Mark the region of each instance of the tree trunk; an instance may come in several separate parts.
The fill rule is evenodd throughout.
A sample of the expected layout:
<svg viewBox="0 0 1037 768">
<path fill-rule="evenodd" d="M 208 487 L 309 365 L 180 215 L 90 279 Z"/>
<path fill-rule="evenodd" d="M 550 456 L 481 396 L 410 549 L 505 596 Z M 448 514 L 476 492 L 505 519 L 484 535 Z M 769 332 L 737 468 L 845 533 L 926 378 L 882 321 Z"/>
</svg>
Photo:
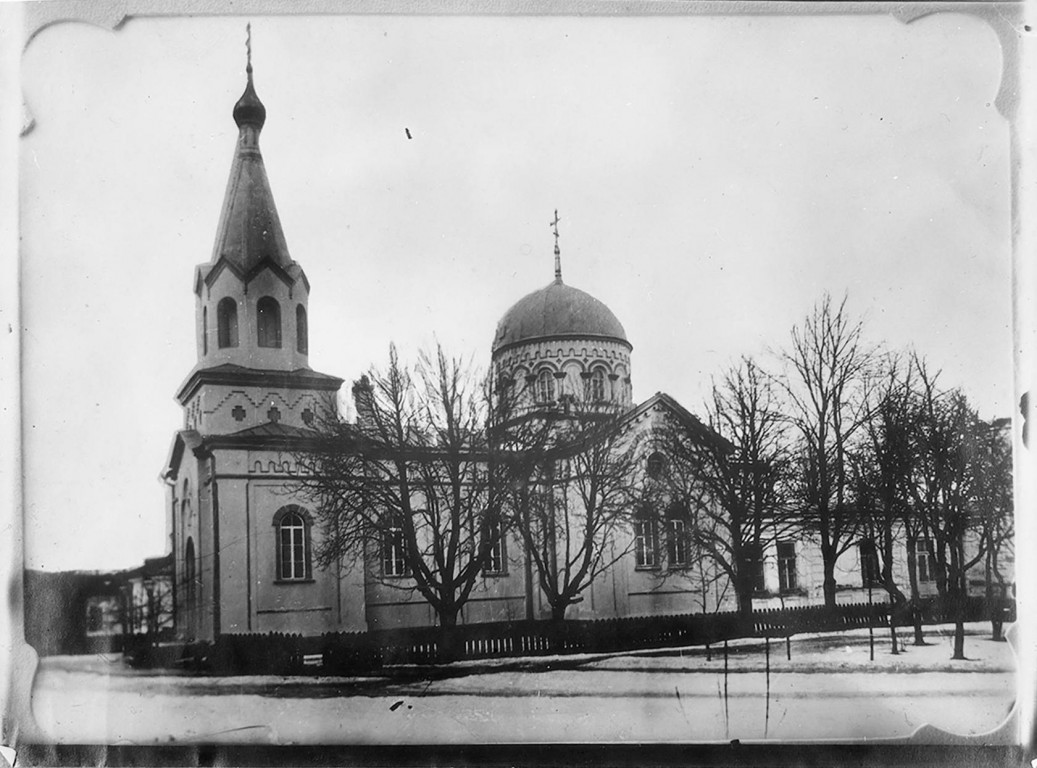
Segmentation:
<svg viewBox="0 0 1037 768">
<path fill-rule="evenodd" d="M 926 646 L 922 629 L 922 617 L 917 576 L 917 555 L 909 548 L 908 553 L 908 565 L 910 596 L 909 608 L 911 615 L 914 632 L 913 646 Z"/>
<path fill-rule="evenodd" d="M 965 660 L 964 649 L 964 622 L 959 608 L 958 615 L 955 621 L 954 647 L 953 660 Z"/>
<path fill-rule="evenodd" d="M 835 608 L 837 604 L 836 599 L 836 589 L 837 585 L 834 573 L 835 562 L 833 558 L 825 556 L 823 565 L 824 575 L 823 587 L 824 603 L 827 608 Z"/>
<path fill-rule="evenodd" d="M 552 622 L 559 623 L 563 622 L 568 605 L 569 604 L 551 604 L 551 618 Z"/>
<path fill-rule="evenodd" d="M 463 645 L 457 631 L 457 610 L 448 610 L 444 609 L 439 612 L 440 629 L 438 641 L 438 662 L 449 663 L 455 661 L 460 657 Z"/>
</svg>

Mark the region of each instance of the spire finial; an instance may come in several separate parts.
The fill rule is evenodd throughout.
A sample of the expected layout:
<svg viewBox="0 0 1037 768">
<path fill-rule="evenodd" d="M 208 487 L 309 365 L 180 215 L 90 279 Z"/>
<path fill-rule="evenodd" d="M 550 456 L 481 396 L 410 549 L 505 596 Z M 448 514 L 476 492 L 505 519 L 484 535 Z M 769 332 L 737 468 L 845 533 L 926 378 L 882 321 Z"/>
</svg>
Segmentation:
<svg viewBox="0 0 1037 768">
<path fill-rule="evenodd" d="M 562 282 L 558 224 L 560 220 L 557 209 L 555 209 L 554 216 L 554 220 L 550 223 L 553 229 L 553 233 L 555 240 L 554 250 L 555 262 L 555 283 L 561 284 Z"/>
<path fill-rule="evenodd" d="M 250 80 L 252 75 L 251 48 L 251 25 L 249 21 L 246 26 L 246 41 L 247 61 L 246 72 Z"/>
</svg>

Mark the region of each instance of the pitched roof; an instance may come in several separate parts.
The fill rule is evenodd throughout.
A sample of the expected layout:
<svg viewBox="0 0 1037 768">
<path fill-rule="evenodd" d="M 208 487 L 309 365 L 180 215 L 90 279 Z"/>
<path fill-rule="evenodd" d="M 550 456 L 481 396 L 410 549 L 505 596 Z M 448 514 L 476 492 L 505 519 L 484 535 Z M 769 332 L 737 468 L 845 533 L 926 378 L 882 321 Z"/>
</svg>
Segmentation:
<svg viewBox="0 0 1037 768">
<path fill-rule="evenodd" d="M 705 424 L 670 395 L 663 392 L 658 392 L 628 412 L 624 416 L 624 421 L 633 421 L 654 408 L 660 407 L 668 410 L 676 417 L 680 424 L 692 434 L 708 441 L 719 441 L 723 444 L 730 444 L 727 440 L 711 427 Z"/>
</svg>

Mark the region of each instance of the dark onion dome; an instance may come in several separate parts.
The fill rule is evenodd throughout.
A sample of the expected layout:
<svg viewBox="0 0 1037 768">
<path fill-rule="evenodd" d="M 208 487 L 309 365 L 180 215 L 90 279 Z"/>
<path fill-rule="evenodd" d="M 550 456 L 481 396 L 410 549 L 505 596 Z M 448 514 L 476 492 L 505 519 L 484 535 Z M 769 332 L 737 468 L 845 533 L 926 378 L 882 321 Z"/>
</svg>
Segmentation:
<svg viewBox="0 0 1037 768">
<path fill-rule="evenodd" d="M 252 78 L 251 65 L 247 69 L 247 84 L 245 90 L 233 109 L 233 117 L 239 129 L 247 124 L 262 130 L 266 116 L 266 110 L 255 91 Z"/>
<path fill-rule="evenodd" d="M 622 325 L 606 305 L 584 291 L 564 284 L 560 279 L 522 298 L 508 310 L 498 324 L 492 349 L 494 354 L 505 348 L 521 343 L 544 339 L 580 338 L 613 340 L 631 348 Z"/>
</svg>

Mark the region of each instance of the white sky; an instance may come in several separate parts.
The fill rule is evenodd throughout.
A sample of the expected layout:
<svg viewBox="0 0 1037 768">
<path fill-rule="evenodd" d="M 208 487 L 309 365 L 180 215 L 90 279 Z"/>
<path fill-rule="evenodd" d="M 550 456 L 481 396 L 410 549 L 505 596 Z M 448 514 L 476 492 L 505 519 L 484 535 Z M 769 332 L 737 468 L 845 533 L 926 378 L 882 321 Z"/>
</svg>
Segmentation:
<svg viewBox="0 0 1037 768">
<path fill-rule="evenodd" d="M 1012 414 L 1008 125 L 992 105 L 1001 74 L 1001 51 L 993 30 L 972 16 L 945 13 L 905 25 L 884 16 L 619 18 L 252 17 L 256 88 L 269 113 L 260 144 L 291 253 L 312 281 L 310 365 L 352 381 L 396 341 L 405 357 L 436 340 L 485 367 L 496 322 L 513 302 L 553 278 L 550 218 L 560 209 L 564 280 L 604 300 L 623 323 L 632 344 L 635 399 L 665 390 L 697 412 L 713 377 L 735 358 L 778 348 L 823 292 L 849 293 L 851 311 L 866 318 L 868 338 L 898 348 L 914 345 L 944 372 L 945 384 L 962 384 L 986 417 Z M 193 267 L 209 260 L 237 132 L 230 113 L 244 86 L 244 18 L 132 20 L 116 33 L 70 23 L 45 29 L 23 58 L 23 92 L 37 125 L 21 142 L 24 462 L 27 568 L 127 568 L 165 550 L 164 497 L 158 475 L 182 415 L 172 395 L 195 363 Z"/>
</svg>

